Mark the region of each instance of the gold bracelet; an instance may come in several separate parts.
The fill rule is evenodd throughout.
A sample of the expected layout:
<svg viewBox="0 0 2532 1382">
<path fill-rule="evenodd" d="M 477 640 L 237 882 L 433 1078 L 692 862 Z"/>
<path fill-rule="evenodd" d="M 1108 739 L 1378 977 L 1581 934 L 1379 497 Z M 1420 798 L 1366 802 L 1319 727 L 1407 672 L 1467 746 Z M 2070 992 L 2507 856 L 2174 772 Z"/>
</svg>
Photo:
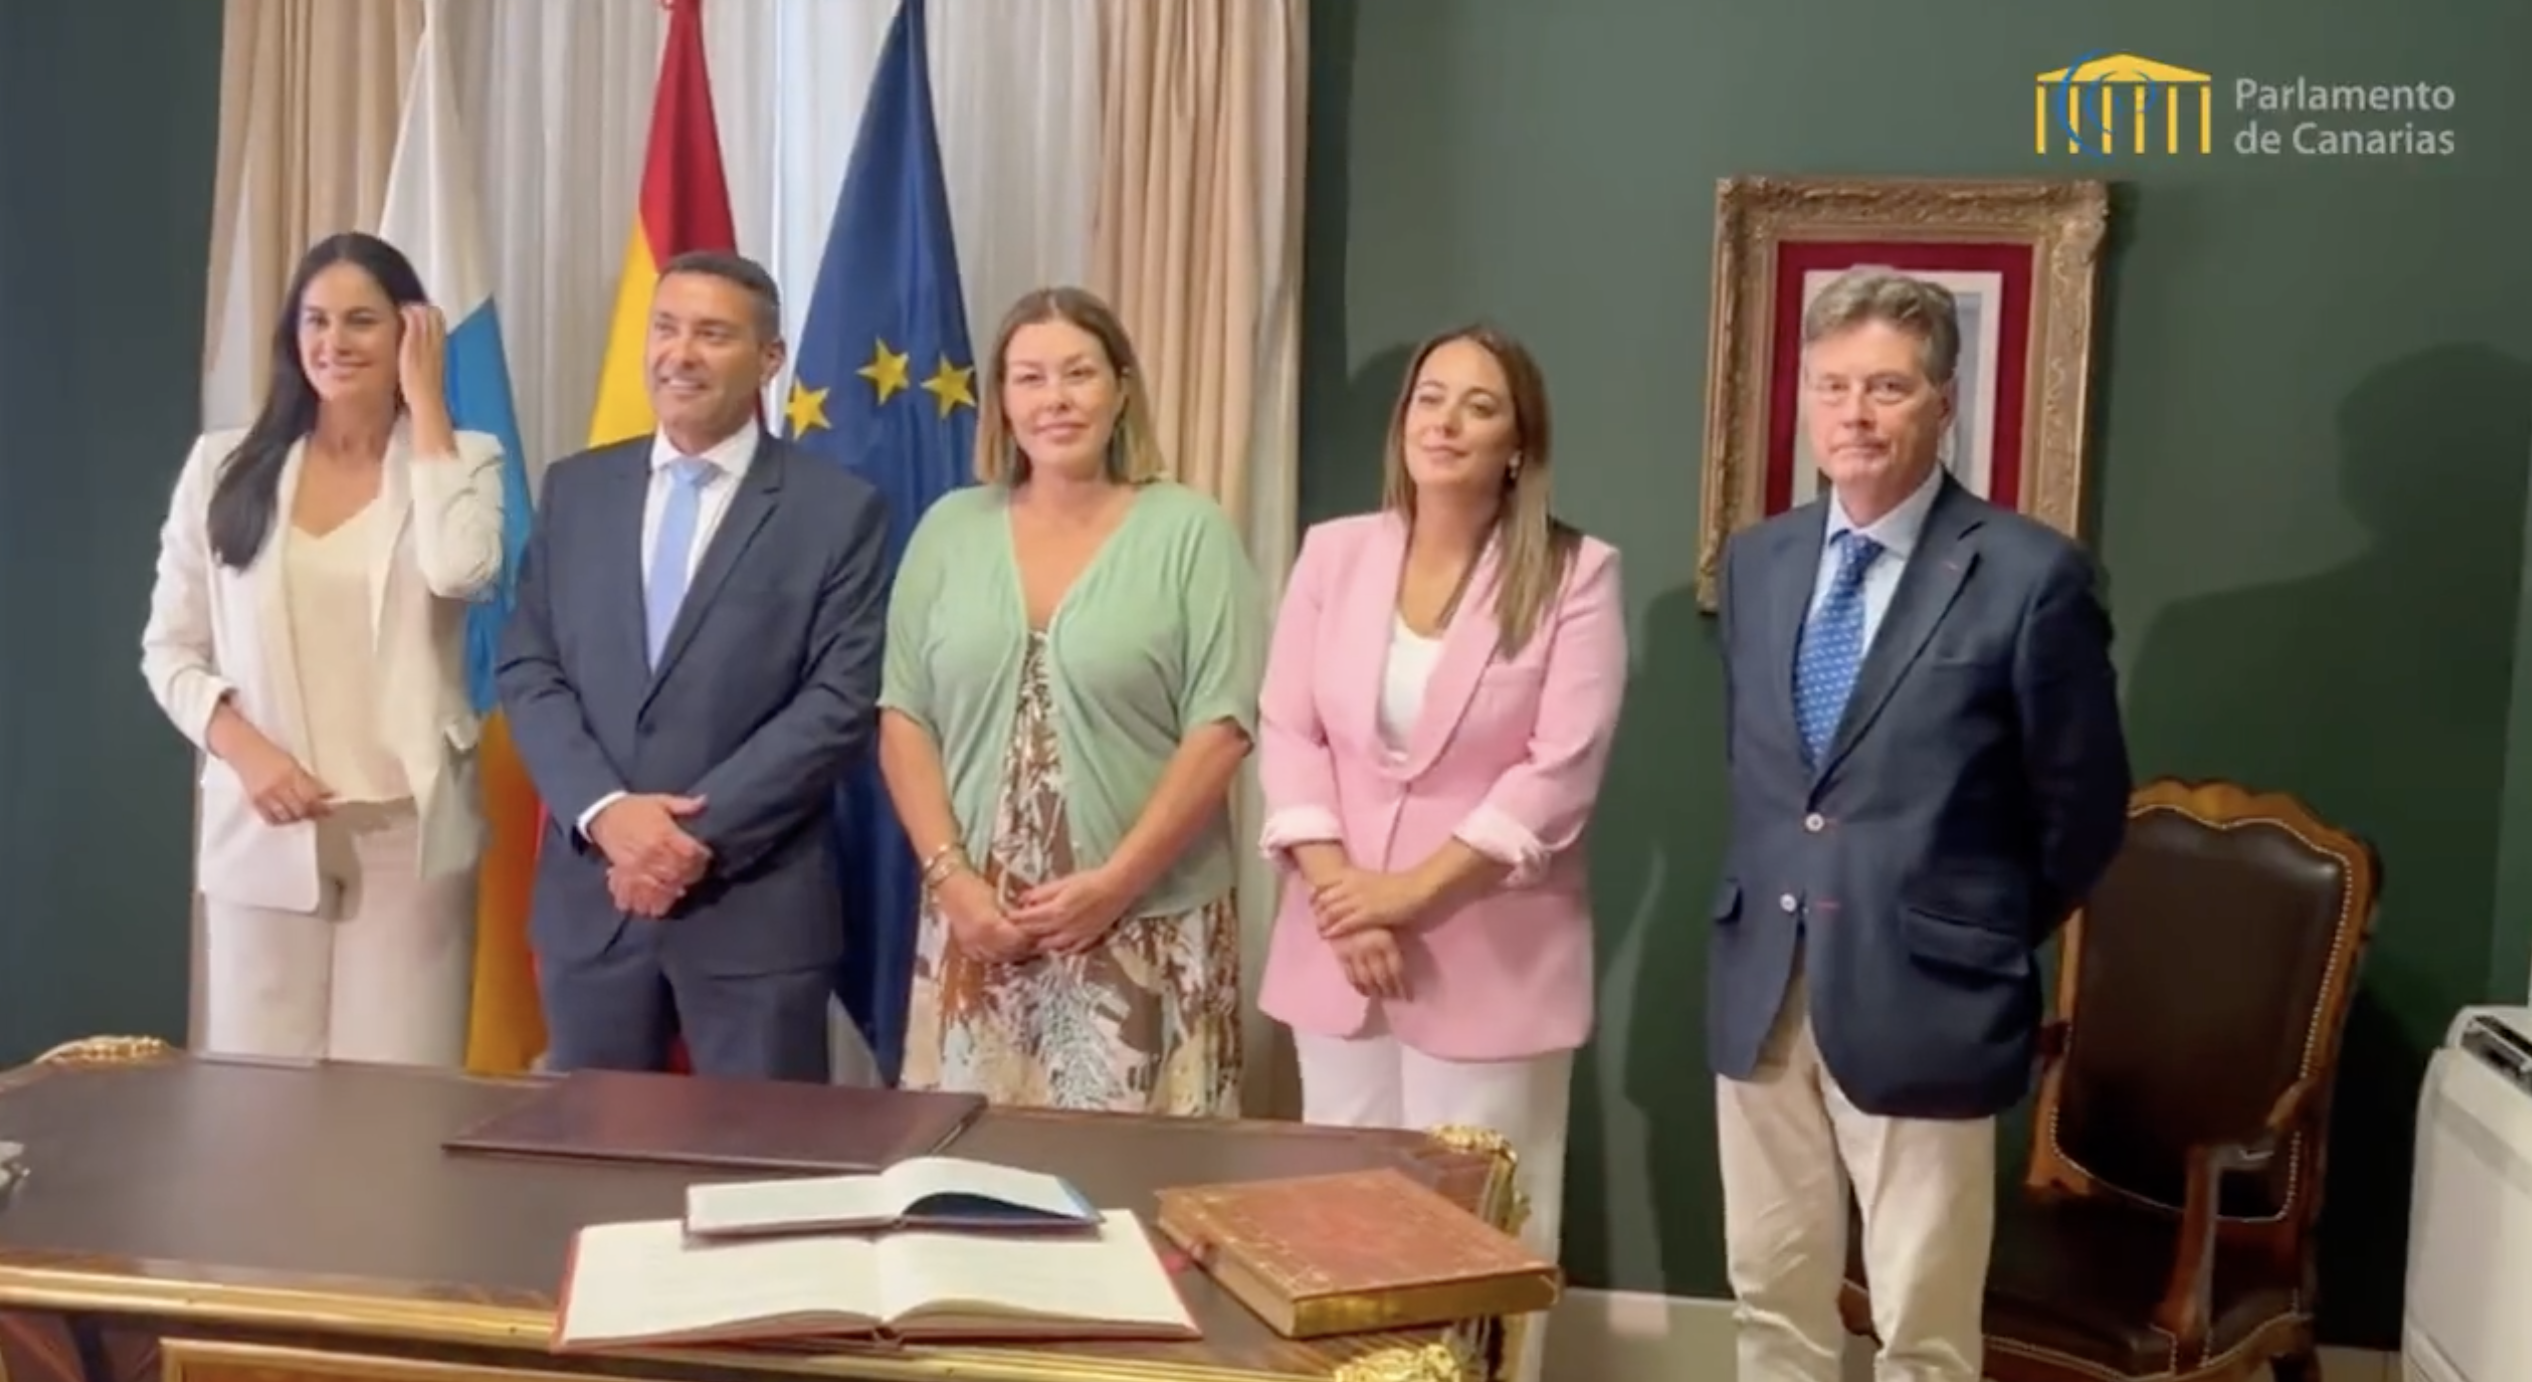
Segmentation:
<svg viewBox="0 0 2532 1382">
<path fill-rule="evenodd" d="M 963 846 L 954 840 L 940 846 L 926 859 L 921 874 L 921 886 L 927 890 L 933 889 L 946 879 L 964 859 Z"/>
</svg>

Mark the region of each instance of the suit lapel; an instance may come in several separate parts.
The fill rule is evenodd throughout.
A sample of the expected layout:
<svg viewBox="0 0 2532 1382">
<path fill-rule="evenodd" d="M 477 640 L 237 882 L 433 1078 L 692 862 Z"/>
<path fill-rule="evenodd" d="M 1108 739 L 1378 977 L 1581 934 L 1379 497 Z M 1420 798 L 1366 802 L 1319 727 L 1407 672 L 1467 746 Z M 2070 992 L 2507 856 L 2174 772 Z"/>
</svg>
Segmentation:
<svg viewBox="0 0 2532 1382">
<path fill-rule="evenodd" d="M 411 519 L 411 441 L 408 427 L 401 419 L 390 437 L 382 469 L 375 530 L 367 551 L 367 577 L 373 657 L 382 654 L 386 602 L 396 557 Z"/>
<path fill-rule="evenodd" d="M 644 544 L 645 511 L 652 480 L 648 439 L 627 443 L 599 463 L 609 467 L 597 490 L 596 513 L 592 526 L 617 553 L 606 562 L 624 574 L 597 582 L 597 597 L 605 606 L 604 619 L 616 629 L 622 651 L 636 681 L 649 679 L 645 598 L 648 562 Z"/>
<path fill-rule="evenodd" d="M 1498 543 L 1490 536 L 1480 553 L 1443 636 L 1443 645 L 1428 681 L 1427 690 L 1408 740 L 1408 760 L 1403 770 L 1410 775 L 1423 772 L 1444 749 L 1461 722 L 1478 683 L 1500 643 L 1500 624 L 1493 614 L 1494 583 L 1498 574 Z M 1394 577 L 1388 589 L 1393 610 L 1397 586 Z"/>
<path fill-rule="evenodd" d="M 1861 667 L 1829 749 L 1815 775 L 1824 779 L 1867 731 L 1950 608 L 1974 566 L 1977 554 L 1971 538 L 1979 522 L 1973 505 L 1961 501 L 1955 484 L 1947 478 L 1942 484 Z"/>
<path fill-rule="evenodd" d="M 782 482 L 783 457 L 769 434 L 762 439 L 690 581 L 652 679 L 654 687 L 673 671 L 739 558 L 773 510 Z"/>
<path fill-rule="evenodd" d="M 1794 707 L 1795 666 L 1803 627 L 1817 583 L 1817 574 L 1826 527 L 1827 501 L 1814 501 L 1802 522 L 1782 528 L 1779 549 L 1760 568 L 1772 573 L 1759 592 L 1764 642 L 1759 665 L 1776 691 L 1766 699 L 1778 714 L 1779 728 L 1794 745 L 1803 742 Z"/>
<path fill-rule="evenodd" d="M 298 662 L 289 604 L 287 552 L 294 529 L 295 496 L 304 470 L 306 444 L 304 439 L 292 444 L 286 455 L 275 497 L 275 510 L 265 543 L 245 573 L 251 585 L 257 625 L 262 632 L 267 685 L 291 745 L 304 752 L 307 741 L 304 708 L 299 691 Z"/>
<path fill-rule="evenodd" d="M 1378 712 L 1386 659 L 1394 629 L 1396 593 L 1404 559 L 1405 523 L 1395 514 L 1386 514 L 1367 533 L 1352 560 L 1345 565 L 1328 597 L 1336 606 L 1340 623 L 1331 645 L 1345 654 L 1369 659 L 1369 667 L 1348 666 L 1336 672 L 1335 683 L 1344 688 L 1342 704 L 1343 732 L 1352 743 L 1379 744 Z"/>
</svg>

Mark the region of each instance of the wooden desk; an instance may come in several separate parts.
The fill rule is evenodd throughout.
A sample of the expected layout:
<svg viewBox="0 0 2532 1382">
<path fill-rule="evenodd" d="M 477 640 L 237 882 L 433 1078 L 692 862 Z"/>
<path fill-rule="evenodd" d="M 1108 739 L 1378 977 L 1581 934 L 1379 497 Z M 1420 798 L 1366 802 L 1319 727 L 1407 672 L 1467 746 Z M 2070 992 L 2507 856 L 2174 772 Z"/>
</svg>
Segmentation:
<svg viewBox="0 0 2532 1382">
<path fill-rule="evenodd" d="M 545 1350 L 568 1237 L 582 1223 L 678 1214 L 691 1169 L 447 1154 L 441 1140 L 514 1099 L 524 1082 L 360 1065 L 280 1066 L 190 1058 L 150 1039 L 104 1038 L 70 1045 L 0 1077 L 0 1137 L 26 1145 L 26 1177 L 0 1201 L 0 1382 L 566 1382 L 635 1377 L 681 1382 L 767 1382 L 784 1377 L 994 1382 L 1478 1382 L 1495 1324 L 1299 1343 L 1278 1338 L 1197 1270 L 1179 1275 L 1204 1342 L 834 1352 L 664 1351 L 615 1358 L 558 1358 Z M 957 1153 L 1060 1172 L 1097 1202 L 1152 1215 L 1159 1186 L 1408 1164 L 1437 1177 L 1444 1192 L 1509 1228 L 1522 1216 L 1502 1140 L 1473 1132 L 1382 1133 L 1303 1126 L 992 1110 L 955 1143 Z"/>
</svg>

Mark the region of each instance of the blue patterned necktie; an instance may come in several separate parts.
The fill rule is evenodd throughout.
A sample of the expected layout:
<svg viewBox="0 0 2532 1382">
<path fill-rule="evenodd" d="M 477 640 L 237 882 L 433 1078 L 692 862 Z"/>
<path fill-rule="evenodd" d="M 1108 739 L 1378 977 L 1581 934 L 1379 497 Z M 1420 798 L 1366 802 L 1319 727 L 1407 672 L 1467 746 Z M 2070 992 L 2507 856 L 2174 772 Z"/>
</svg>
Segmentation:
<svg viewBox="0 0 2532 1382">
<path fill-rule="evenodd" d="M 1884 551 L 1882 545 L 1850 529 L 1835 536 L 1841 557 L 1828 593 L 1804 625 L 1795 667 L 1794 688 L 1796 718 L 1809 760 L 1815 765 L 1822 760 L 1842 716 L 1862 664 L 1865 650 L 1862 582 L 1873 561 Z"/>
<path fill-rule="evenodd" d="M 645 595 L 648 654 L 651 667 L 656 670 L 686 592 L 691 567 L 692 548 L 699 524 L 701 492 L 715 472 L 711 462 L 684 456 L 669 465 L 671 479 L 646 580 Z"/>
</svg>

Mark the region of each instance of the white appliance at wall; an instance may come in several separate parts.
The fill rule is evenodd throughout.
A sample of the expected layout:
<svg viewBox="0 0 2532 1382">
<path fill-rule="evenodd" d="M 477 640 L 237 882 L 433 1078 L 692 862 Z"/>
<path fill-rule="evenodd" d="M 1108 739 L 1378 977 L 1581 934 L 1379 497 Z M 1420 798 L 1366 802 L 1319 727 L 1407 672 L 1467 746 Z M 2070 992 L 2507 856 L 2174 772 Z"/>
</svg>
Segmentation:
<svg viewBox="0 0 2532 1382">
<path fill-rule="evenodd" d="M 2458 1014 L 2431 1060 L 2421 1094 L 2409 1231 L 2402 1355 L 2407 1382 L 2532 1382 L 2532 1007 L 2473 1007 Z"/>
</svg>

